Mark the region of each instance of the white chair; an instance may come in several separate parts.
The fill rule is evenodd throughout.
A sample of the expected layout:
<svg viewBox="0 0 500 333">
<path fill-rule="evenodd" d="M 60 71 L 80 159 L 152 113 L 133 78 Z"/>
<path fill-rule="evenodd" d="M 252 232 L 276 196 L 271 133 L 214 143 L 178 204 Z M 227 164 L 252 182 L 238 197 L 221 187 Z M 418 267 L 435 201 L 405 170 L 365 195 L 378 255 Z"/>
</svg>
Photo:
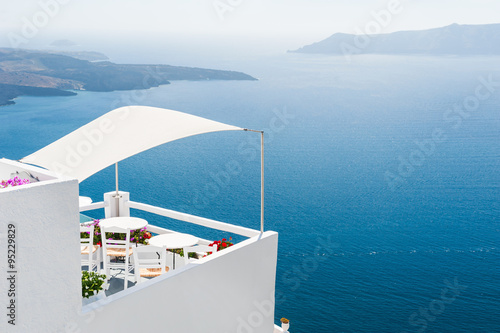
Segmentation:
<svg viewBox="0 0 500 333">
<path fill-rule="evenodd" d="M 194 246 L 186 247 L 183 248 L 184 262 L 185 265 L 190 264 L 188 263 L 193 262 L 207 254 L 208 252 L 212 252 L 213 253 L 217 252 L 217 244 L 211 245 L 213 246 L 199 244 Z M 189 258 L 189 253 L 195 253 L 197 254 L 197 258 Z"/>
<path fill-rule="evenodd" d="M 136 283 L 141 283 L 141 277 L 150 278 L 159 276 L 169 271 L 170 269 L 166 264 L 166 254 L 167 254 L 165 246 L 161 247 L 150 245 L 146 245 L 135 248 L 133 253 L 134 263 L 134 268 Z"/>
<path fill-rule="evenodd" d="M 133 250 L 130 245 L 130 229 L 117 227 L 113 227 L 105 228 L 101 227 L 101 231 L 103 255 L 103 264 L 105 273 L 109 280 L 110 274 L 110 268 L 124 269 L 124 289 L 128 289 L 128 276 L 131 269 L 130 258 L 132 256 Z M 125 234 L 125 240 L 115 240 L 106 238 L 106 233 Z M 124 263 L 114 260 L 117 262 L 111 262 L 111 257 L 117 258 L 120 257 L 124 257 Z"/>
<path fill-rule="evenodd" d="M 89 238 L 84 238 L 80 237 L 81 251 L 81 266 L 88 266 L 88 272 L 93 271 L 95 266 L 96 271 L 99 272 L 100 259 L 99 252 L 99 246 L 93 244 L 94 234 L 94 225 L 80 225 L 80 233 L 89 233 Z M 95 254 L 95 260 L 93 259 Z"/>
</svg>

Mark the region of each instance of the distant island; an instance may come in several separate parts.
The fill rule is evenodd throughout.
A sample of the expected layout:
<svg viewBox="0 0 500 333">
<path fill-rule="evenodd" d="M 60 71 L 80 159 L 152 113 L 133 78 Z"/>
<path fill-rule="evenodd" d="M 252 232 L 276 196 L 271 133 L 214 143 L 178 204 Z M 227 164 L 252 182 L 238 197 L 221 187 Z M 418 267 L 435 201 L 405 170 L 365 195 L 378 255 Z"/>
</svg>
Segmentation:
<svg viewBox="0 0 500 333">
<path fill-rule="evenodd" d="M 369 35 L 357 35 L 337 33 L 321 41 L 290 52 L 303 53 L 332 54 L 346 55 L 365 54 L 415 54 L 438 55 L 500 55 L 500 24 L 476 25 L 463 25 L 453 24 L 445 27 L 418 31 L 404 31 L 387 34 Z"/>
<path fill-rule="evenodd" d="M 169 83 L 174 80 L 190 80 L 194 81 L 207 80 L 257 80 L 249 75 L 240 72 L 164 65 L 135 65 L 117 64 L 104 60 L 108 59 L 105 55 L 95 52 L 55 52 L 0 48 L 0 106 L 14 104 L 13 99 L 21 95 L 42 96 L 67 96 L 76 95 L 75 90 L 83 90 L 105 92 L 117 90 L 125 90 L 146 89 Z"/>
</svg>

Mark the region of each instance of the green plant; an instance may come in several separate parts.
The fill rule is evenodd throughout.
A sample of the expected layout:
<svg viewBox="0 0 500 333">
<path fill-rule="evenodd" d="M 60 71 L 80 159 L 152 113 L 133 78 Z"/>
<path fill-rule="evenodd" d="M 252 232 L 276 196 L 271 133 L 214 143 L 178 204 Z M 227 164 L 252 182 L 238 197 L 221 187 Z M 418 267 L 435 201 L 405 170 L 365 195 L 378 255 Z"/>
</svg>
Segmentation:
<svg viewBox="0 0 500 333">
<path fill-rule="evenodd" d="M 106 275 L 102 274 L 99 274 L 95 272 L 82 271 L 82 298 L 88 298 L 91 296 L 96 295 L 101 290 L 105 289 Z"/>
<path fill-rule="evenodd" d="M 130 242 L 137 243 L 147 245 L 152 235 L 147 229 L 145 226 L 144 228 L 135 230 L 131 230 Z M 101 232 L 99 224 L 100 221 L 98 219 L 93 221 L 94 222 L 88 226 L 94 226 L 93 244 L 100 246 L 102 245 Z M 106 238 L 110 239 L 121 240 L 125 240 L 125 234 L 106 233 Z M 81 232 L 81 238 L 90 238 L 89 232 Z"/>
<path fill-rule="evenodd" d="M 167 251 L 178 254 L 182 257 L 184 257 L 184 254 L 183 249 L 168 249 Z M 188 254 L 189 259 L 190 258 L 198 258 L 196 253 L 190 252 Z"/>
<path fill-rule="evenodd" d="M 86 225 L 89 227 L 94 226 L 93 244 L 96 245 L 101 246 L 101 233 L 100 231 L 99 220 L 97 219 L 92 221 L 94 223 Z M 89 238 L 90 236 L 90 232 L 81 232 L 80 235 L 81 238 Z"/>
</svg>

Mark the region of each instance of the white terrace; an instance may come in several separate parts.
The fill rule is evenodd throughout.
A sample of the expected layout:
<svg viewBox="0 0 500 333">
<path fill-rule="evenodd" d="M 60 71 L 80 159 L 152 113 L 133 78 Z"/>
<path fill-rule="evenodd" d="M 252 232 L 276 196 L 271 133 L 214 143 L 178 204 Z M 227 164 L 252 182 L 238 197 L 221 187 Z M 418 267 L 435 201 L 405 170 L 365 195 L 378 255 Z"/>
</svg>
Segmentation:
<svg viewBox="0 0 500 333">
<path fill-rule="evenodd" d="M 79 182 L 100 170 L 138 152 L 177 138 L 219 130 L 244 130 L 239 128 L 168 110 L 140 107 L 129 107 L 115 110 L 22 160 L 22 162 L 0 159 L 0 180 L 10 178 L 15 174 L 28 175 L 39 180 L 26 185 L 0 189 L 0 252 L 5 254 L 0 265 L 10 279 L 0 278 L 0 295 L 8 317 L 0 322 L 0 332 L 114 332 L 159 331 L 179 333 L 214 332 L 283 332 L 274 323 L 274 301 L 278 235 L 274 232 L 263 230 L 263 214 L 259 230 L 229 224 L 133 201 L 133 195 L 118 190 L 118 176 L 116 191 L 105 194 L 102 202 L 80 204 Z M 228 248 L 185 265 L 180 265 L 165 274 L 137 284 L 133 275 L 129 277 L 129 288 L 124 291 L 118 275 L 114 275 L 116 289 L 109 290 L 107 298 L 82 306 L 79 220 L 80 213 L 103 208 L 106 218 L 116 216 L 129 216 L 131 208 L 242 236 L 246 239 Z M 154 130 L 144 137 L 132 135 L 149 111 L 157 115 L 166 112 L 175 117 L 160 119 L 159 133 L 170 132 L 159 141 L 149 140 Z M 147 229 L 155 234 L 176 233 L 149 222 Z M 116 149 L 117 145 L 129 147 L 129 152 Z M 15 256 L 7 250 L 15 243 Z M 208 240 L 199 239 L 199 244 L 208 244 Z M 127 142 L 123 142 L 123 137 L 133 137 Z M 8 252 L 13 260 L 6 260 Z M 190 128 L 179 132 L 179 127 Z M 77 136 L 69 137 L 78 130 Z"/>
</svg>

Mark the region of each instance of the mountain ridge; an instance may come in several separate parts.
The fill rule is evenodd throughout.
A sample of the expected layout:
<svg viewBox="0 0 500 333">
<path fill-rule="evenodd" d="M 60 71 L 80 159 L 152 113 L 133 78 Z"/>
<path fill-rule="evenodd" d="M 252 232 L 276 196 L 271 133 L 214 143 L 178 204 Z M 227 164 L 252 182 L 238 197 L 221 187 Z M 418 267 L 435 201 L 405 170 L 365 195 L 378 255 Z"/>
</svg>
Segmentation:
<svg viewBox="0 0 500 333">
<path fill-rule="evenodd" d="M 147 89 L 167 84 L 174 80 L 188 80 L 192 81 L 209 80 L 257 80 L 251 76 L 242 72 L 166 65 L 136 65 L 118 64 L 107 61 L 93 61 L 85 60 L 91 57 L 95 58 L 103 54 L 88 52 L 80 52 L 70 56 L 66 53 L 57 53 L 53 51 L 44 51 L 0 48 L 0 106 L 14 104 L 13 99 L 23 95 L 46 96 L 69 96 L 77 94 L 66 90 L 83 90 L 105 92 L 120 90 L 126 90 Z"/>
<path fill-rule="evenodd" d="M 357 35 L 341 33 L 336 33 L 323 40 L 288 52 L 299 53 L 340 54 L 348 55 L 365 54 L 416 54 L 439 55 L 500 55 L 500 24 L 472 25 L 461 25 L 457 23 L 443 27 L 424 30 L 400 31 L 386 34 L 364 35 Z"/>
</svg>

